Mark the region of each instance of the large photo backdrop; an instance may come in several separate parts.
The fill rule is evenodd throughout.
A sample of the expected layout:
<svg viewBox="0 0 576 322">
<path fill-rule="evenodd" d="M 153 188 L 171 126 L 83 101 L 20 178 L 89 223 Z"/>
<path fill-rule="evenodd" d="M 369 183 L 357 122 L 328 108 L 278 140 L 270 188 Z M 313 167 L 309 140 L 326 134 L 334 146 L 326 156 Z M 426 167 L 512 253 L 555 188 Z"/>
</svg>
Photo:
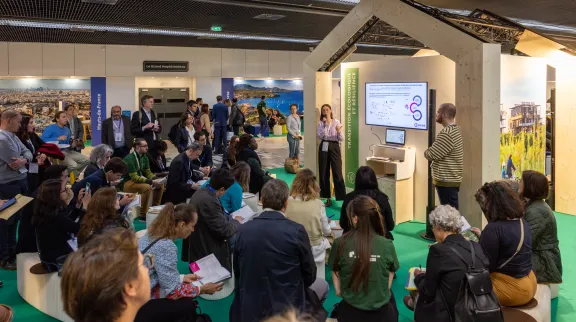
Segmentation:
<svg viewBox="0 0 576 322">
<path fill-rule="evenodd" d="M 524 170 L 535 170 L 544 173 L 545 161 L 545 138 L 546 94 L 547 68 L 545 62 L 537 58 L 503 55 L 501 62 L 501 85 L 500 134 L 500 158 L 502 178 L 519 178 Z"/>
<path fill-rule="evenodd" d="M 266 102 L 267 108 L 277 109 L 284 115 L 290 114 L 290 104 L 297 104 L 299 108 L 299 112 L 303 112 L 303 80 L 238 80 L 234 79 L 234 96 L 237 97 L 241 106 L 254 108 L 261 100 L 261 96 L 267 96 Z"/>
</svg>

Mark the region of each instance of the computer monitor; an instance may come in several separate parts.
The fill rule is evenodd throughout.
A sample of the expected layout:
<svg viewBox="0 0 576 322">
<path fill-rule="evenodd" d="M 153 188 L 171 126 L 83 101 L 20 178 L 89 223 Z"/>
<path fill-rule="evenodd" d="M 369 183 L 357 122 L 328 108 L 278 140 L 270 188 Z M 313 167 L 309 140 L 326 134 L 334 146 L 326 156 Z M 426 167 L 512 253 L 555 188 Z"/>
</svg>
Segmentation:
<svg viewBox="0 0 576 322">
<path fill-rule="evenodd" d="M 406 132 L 405 130 L 393 129 L 387 128 L 386 131 L 386 139 L 385 137 L 386 144 L 396 145 L 403 146 L 405 145 Z"/>
</svg>

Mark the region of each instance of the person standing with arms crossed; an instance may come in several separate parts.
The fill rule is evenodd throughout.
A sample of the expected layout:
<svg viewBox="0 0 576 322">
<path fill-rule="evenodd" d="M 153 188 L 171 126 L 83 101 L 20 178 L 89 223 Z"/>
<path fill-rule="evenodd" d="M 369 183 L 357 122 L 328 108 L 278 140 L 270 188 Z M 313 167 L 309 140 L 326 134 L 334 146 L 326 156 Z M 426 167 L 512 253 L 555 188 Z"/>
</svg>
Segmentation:
<svg viewBox="0 0 576 322">
<path fill-rule="evenodd" d="M 343 200 L 346 195 L 345 185 L 342 173 L 342 161 L 340 145 L 344 138 L 340 121 L 333 119 L 333 113 L 330 105 L 324 104 L 321 109 L 320 121 L 318 125 L 317 136 L 319 140 L 321 140 L 318 157 L 319 166 L 320 198 L 327 198 L 326 207 L 331 206 L 330 170 L 332 171 L 336 200 Z"/>
<path fill-rule="evenodd" d="M 436 122 L 443 125 L 444 128 L 439 132 L 432 146 L 427 149 L 424 154 L 425 158 L 432 162 L 431 169 L 432 173 L 433 183 L 436 189 L 441 205 L 449 205 L 457 209 L 459 208 L 459 202 L 458 195 L 463 175 L 463 162 L 464 156 L 462 135 L 459 126 L 455 124 L 456 108 L 452 103 L 444 103 L 439 108 L 437 112 Z"/>
</svg>

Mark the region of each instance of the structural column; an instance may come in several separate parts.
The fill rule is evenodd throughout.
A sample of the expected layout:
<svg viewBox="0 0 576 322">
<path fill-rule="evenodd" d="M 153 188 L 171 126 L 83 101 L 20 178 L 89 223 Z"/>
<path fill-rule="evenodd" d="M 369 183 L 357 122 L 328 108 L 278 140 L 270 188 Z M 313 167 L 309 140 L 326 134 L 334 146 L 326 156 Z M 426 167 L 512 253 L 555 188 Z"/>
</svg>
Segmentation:
<svg viewBox="0 0 576 322">
<path fill-rule="evenodd" d="M 304 147 L 305 151 L 304 158 L 304 166 L 311 169 L 318 174 L 318 166 L 317 153 L 318 143 L 316 135 L 318 121 L 321 112 L 320 109 L 323 104 L 330 104 L 332 97 L 332 72 L 318 72 L 306 65 L 304 68 L 304 136 L 305 134 Z"/>
</svg>

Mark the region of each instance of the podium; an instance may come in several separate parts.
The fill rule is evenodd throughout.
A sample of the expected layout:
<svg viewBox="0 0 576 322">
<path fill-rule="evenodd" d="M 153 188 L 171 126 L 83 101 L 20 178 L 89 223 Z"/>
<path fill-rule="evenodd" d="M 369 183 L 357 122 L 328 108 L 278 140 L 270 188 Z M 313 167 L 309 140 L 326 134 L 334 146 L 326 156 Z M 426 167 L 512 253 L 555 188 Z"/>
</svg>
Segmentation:
<svg viewBox="0 0 576 322">
<path fill-rule="evenodd" d="M 372 168 L 375 172 L 377 177 L 379 189 L 389 197 L 389 201 L 396 224 L 413 220 L 414 218 L 414 183 L 415 161 L 415 149 L 408 147 L 400 147 L 388 145 L 376 145 L 372 147 L 373 155 L 366 158 L 366 165 Z"/>
</svg>

